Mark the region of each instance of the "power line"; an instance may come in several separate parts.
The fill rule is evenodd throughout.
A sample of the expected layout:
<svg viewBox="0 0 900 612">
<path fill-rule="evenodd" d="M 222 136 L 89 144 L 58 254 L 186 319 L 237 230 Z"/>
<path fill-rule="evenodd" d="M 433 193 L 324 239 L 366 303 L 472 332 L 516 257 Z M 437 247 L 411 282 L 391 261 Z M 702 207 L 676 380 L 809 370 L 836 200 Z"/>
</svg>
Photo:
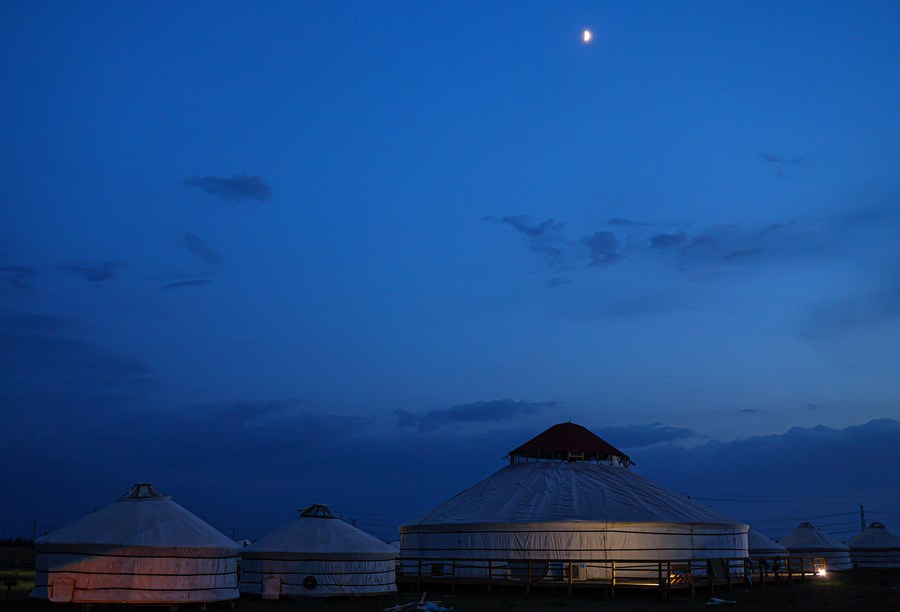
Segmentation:
<svg viewBox="0 0 900 612">
<path fill-rule="evenodd" d="M 841 504 L 865 502 L 869 500 L 876 499 L 882 500 L 886 499 L 890 502 L 900 503 L 900 498 L 894 497 L 880 497 L 874 498 L 870 496 L 860 496 L 836 498 L 821 498 L 811 497 L 802 499 L 792 498 L 757 498 L 753 499 L 741 498 L 707 497 L 699 497 L 692 494 L 691 499 L 697 501 L 735 502 L 742 503 L 777 503 L 782 504 L 786 503 L 799 504 Z"/>
</svg>

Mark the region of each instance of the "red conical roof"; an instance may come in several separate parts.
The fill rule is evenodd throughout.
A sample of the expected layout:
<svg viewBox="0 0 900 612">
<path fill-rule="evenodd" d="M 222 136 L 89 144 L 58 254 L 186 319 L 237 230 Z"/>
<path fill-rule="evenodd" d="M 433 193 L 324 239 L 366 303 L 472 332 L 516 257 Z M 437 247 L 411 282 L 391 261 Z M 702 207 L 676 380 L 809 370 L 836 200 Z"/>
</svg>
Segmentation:
<svg viewBox="0 0 900 612">
<path fill-rule="evenodd" d="M 627 455 L 614 447 L 584 427 L 570 422 L 554 425 L 517 448 L 509 452 L 509 457 L 511 461 L 515 458 L 553 459 L 568 461 L 611 460 L 618 459 L 627 466 L 633 463 Z"/>
</svg>

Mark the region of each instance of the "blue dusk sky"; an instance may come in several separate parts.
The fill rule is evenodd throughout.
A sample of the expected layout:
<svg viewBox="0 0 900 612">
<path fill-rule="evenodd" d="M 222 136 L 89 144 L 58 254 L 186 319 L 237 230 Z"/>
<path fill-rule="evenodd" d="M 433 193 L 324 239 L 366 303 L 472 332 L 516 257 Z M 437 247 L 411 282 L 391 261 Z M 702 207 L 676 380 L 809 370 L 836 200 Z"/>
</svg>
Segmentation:
<svg viewBox="0 0 900 612">
<path fill-rule="evenodd" d="M 635 458 L 638 473 L 779 536 L 808 519 L 843 539 L 859 528 L 858 509 L 900 531 L 900 2 L 42 2 L 7 0 L 0 4 L 0 206 L 0 538 L 52 530 L 114 500 L 134 482 L 148 480 L 230 536 L 256 538 L 289 519 L 304 505 L 321 501 L 379 537 L 394 539 L 399 525 L 501 468 L 506 452 L 557 422 L 582 423 Z"/>
</svg>

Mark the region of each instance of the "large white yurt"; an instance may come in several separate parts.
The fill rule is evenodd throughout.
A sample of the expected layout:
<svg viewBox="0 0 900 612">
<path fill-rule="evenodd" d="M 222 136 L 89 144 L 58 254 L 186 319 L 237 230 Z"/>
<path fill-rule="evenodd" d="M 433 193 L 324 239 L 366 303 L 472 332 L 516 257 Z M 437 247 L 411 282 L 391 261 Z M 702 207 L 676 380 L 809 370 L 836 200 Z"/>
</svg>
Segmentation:
<svg viewBox="0 0 900 612">
<path fill-rule="evenodd" d="M 583 427 L 569 422 L 555 425 L 508 454 L 509 464 L 484 480 L 401 527 L 401 552 L 403 573 L 414 571 L 422 563 L 435 575 L 448 570 L 437 566 L 436 560 L 457 560 L 453 571 L 468 577 L 486 577 L 489 558 L 491 570 L 507 562 L 512 579 L 525 572 L 520 561 L 538 561 L 527 564 L 530 577 L 552 576 L 564 565 L 553 561 L 574 561 L 573 579 L 607 579 L 611 564 L 592 565 L 578 561 L 674 560 L 747 557 L 747 525 L 714 512 L 684 496 L 667 490 L 631 471 L 632 459 Z"/>
<path fill-rule="evenodd" d="M 791 533 L 779 541 L 788 550 L 791 555 L 797 555 L 815 557 L 823 557 L 826 561 L 827 569 L 831 571 L 839 571 L 852 569 L 848 547 L 825 533 L 808 522 L 803 522 Z"/>
<path fill-rule="evenodd" d="M 236 543 L 160 492 L 150 483 L 138 483 L 115 502 L 69 525 L 36 540 L 36 567 L 35 586 L 30 596 L 56 602 L 168 604 L 224 601 L 238 598 L 236 563 L 238 550 Z"/>
<path fill-rule="evenodd" d="M 281 596 L 298 597 L 314 597 L 352 595 L 375 595 L 395 592 L 395 566 L 398 550 L 373 536 L 341 520 L 326 505 L 316 504 L 301 511 L 299 519 L 278 529 L 241 550 L 242 572 L 239 588 L 241 592 L 258 595 L 268 599 L 276 599 Z"/>
<path fill-rule="evenodd" d="M 870 526 L 851 539 L 848 545 L 850 550 L 850 557 L 855 567 L 864 568 L 900 568 L 900 536 L 880 522 L 872 522 Z"/>
</svg>

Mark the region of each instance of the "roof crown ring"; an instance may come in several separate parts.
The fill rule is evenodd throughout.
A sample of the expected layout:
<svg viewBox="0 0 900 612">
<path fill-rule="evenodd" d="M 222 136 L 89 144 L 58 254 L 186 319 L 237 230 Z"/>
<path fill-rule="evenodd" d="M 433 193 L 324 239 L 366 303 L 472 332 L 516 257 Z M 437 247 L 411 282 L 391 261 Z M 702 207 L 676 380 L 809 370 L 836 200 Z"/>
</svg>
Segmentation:
<svg viewBox="0 0 900 612">
<path fill-rule="evenodd" d="M 511 463 L 535 461 L 556 461 L 574 463 L 594 463 L 611 465 L 619 467 L 628 467 L 635 464 L 626 454 L 582 426 L 568 422 L 554 425 L 517 448 L 509 452 L 506 458 Z"/>
</svg>

